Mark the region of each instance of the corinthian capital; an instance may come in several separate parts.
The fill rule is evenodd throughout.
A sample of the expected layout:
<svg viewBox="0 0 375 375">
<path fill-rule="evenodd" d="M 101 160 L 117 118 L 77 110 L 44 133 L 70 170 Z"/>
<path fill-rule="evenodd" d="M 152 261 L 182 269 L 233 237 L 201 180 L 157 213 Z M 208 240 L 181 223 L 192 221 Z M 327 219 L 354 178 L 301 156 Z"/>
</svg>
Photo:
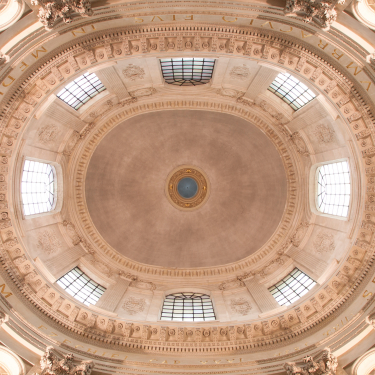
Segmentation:
<svg viewBox="0 0 375 375">
<path fill-rule="evenodd" d="M 65 23 L 70 23 L 72 20 L 72 13 L 79 13 L 81 16 L 86 17 L 91 16 L 93 13 L 91 6 L 90 0 L 32 0 L 31 4 L 39 6 L 39 10 L 38 15 L 39 21 L 44 25 L 47 30 L 51 30 L 53 28 L 54 24 L 57 19 L 62 18 Z"/>
</svg>

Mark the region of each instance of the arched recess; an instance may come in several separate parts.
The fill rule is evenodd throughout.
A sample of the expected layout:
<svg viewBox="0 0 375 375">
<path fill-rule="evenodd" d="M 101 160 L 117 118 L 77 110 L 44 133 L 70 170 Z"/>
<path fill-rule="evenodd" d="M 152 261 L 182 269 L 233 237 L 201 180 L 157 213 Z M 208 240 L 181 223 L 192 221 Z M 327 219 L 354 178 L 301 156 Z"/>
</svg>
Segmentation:
<svg viewBox="0 0 375 375">
<path fill-rule="evenodd" d="M 356 360 L 352 368 L 351 375 L 370 375 L 375 368 L 375 349 L 371 349 L 364 354 Z"/>
<path fill-rule="evenodd" d="M 25 375 L 26 373 L 26 369 L 24 364 L 21 358 L 14 353 L 9 349 L 1 346 L 0 349 L 0 368 L 2 368 L 6 371 L 7 375 Z"/>
</svg>

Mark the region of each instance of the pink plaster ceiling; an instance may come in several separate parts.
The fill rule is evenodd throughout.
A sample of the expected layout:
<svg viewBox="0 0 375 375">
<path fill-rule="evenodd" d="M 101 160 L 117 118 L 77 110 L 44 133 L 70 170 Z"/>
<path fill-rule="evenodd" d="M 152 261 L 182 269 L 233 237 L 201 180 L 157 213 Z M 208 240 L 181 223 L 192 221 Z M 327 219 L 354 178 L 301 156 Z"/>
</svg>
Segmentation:
<svg viewBox="0 0 375 375">
<path fill-rule="evenodd" d="M 286 177 L 280 156 L 270 140 L 257 128 L 245 120 L 227 114 L 205 111 L 171 110 L 140 115 L 125 121 L 104 137 L 93 154 L 87 173 L 85 190 L 88 208 L 94 224 L 104 239 L 120 253 L 138 262 L 165 267 L 203 267 L 221 265 L 240 260 L 252 254 L 267 242 L 278 226 L 286 204 L 287 188 Z M 175 168 L 183 163 L 197 166 L 205 171 L 211 183 L 211 194 L 206 204 L 193 212 L 181 211 L 172 206 L 166 198 L 164 189 L 168 174 Z"/>
</svg>

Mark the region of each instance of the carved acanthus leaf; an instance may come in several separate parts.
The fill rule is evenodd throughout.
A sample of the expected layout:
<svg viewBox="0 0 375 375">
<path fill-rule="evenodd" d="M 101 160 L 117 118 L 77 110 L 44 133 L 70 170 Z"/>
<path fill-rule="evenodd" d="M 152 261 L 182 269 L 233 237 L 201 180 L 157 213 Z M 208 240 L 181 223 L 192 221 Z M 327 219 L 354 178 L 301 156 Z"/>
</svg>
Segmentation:
<svg viewBox="0 0 375 375">
<path fill-rule="evenodd" d="M 284 364 L 284 368 L 288 375 L 335 375 L 337 370 L 338 362 L 337 357 L 332 354 L 330 348 L 325 348 L 322 355 L 321 359 L 315 362 L 312 356 L 307 356 L 303 358 L 304 365 L 299 366 L 294 362 L 288 362 Z"/>
<path fill-rule="evenodd" d="M 308 23 L 314 20 L 318 25 L 324 29 L 328 30 L 331 24 L 336 20 L 337 16 L 337 12 L 335 8 L 335 4 L 344 4 L 346 0 L 319 0 L 315 1 L 303 0 L 287 0 L 284 12 L 287 16 L 302 13 L 303 18 L 304 22 Z"/>
<path fill-rule="evenodd" d="M 83 361 L 77 365 L 73 364 L 74 359 L 74 355 L 70 353 L 66 355 L 60 360 L 57 355 L 57 353 L 52 346 L 49 346 L 41 358 L 40 363 L 41 370 L 39 374 L 42 375 L 90 375 L 94 367 L 94 362 L 90 361 Z"/>
<path fill-rule="evenodd" d="M 51 30 L 53 27 L 57 19 L 62 18 L 63 22 L 68 23 L 72 22 L 72 13 L 78 13 L 84 17 L 92 16 L 93 12 L 91 8 L 91 4 L 89 0 L 32 0 L 31 3 L 33 5 L 39 6 L 39 10 L 38 15 L 39 21 L 44 25 L 47 30 Z"/>
</svg>

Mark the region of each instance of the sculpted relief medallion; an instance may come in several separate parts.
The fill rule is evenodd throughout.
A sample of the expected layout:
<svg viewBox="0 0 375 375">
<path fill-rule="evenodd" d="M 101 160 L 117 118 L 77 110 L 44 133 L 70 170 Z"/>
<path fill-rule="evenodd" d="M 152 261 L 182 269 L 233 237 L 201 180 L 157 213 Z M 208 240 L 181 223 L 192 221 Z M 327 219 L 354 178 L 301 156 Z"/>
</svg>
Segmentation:
<svg viewBox="0 0 375 375">
<path fill-rule="evenodd" d="M 319 254 L 320 253 L 330 252 L 334 250 L 335 248 L 334 237 L 332 233 L 323 232 L 319 232 L 314 240 L 313 245 Z"/>
<path fill-rule="evenodd" d="M 241 315 L 247 315 L 250 311 L 252 308 L 251 304 L 244 298 L 233 298 L 235 299 L 231 299 L 230 305 L 233 312 L 237 313 Z"/>
<path fill-rule="evenodd" d="M 135 315 L 139 313 L 144 311 L 146 304 L 145 299 L 142 298 L 138 298 L 130 297 L 124 302 L 123 306 L 124 310 L 131 315 Z"/>
<path fill-rule="evenodd" d="M 62 247 L 62 243 L 58 240 L 58 238 L 54 232 L 48 230 L 44 230 L 38 234 L 38 241 L 37 248 L 38 248 L 42 250 L 48 254 L 51 254 L 57 251 Z"/>
<path fill-rule="evenodd" d="M 59 132 L 57 126 L 55 125 L 46 125 L 39 128 L 37 132 L 39 141 L 44 144 L 47 144 L 51 143 L 56 140 L 57 137 Z"/>
<path fill-rule="evenodd" d="M 244 64 L 243 66 L 236 66 L 232 68 L 229 74 L 231 78 L 238 80 L 240 80 L 247 79 L 250 75 L 250 71 L 248 67 Z"/>
<path fill-rule="evenodd" d="M 144 69 L 138 66 L 132 65 L 134 64 L 130 64 L 122 71 L 125 78 L 131 81 L 135 81 L 139 79 L 143 79 L 145 75 L 145 73 Z"/>
</svg>

